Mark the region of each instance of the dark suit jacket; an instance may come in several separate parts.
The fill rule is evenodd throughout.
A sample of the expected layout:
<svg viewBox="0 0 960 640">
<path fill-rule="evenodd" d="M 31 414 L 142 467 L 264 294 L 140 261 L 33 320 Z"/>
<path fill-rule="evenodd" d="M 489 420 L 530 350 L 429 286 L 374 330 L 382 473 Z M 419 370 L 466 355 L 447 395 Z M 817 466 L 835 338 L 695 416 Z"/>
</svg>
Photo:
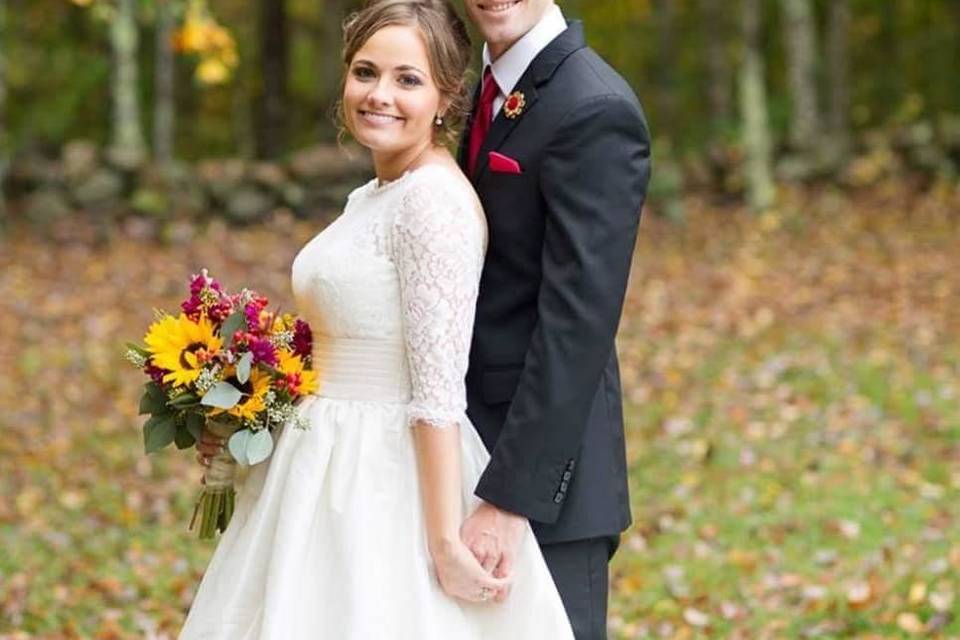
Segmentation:
<svg viewBox="0 0 960 640">
<path fill-rule="evenodd" d="M 476 495 L 500 507 L 529 517 L 540 544 L 617 534 L 631 524 L 619 372 L 614 340 L 621 313 L 636 236 L 650 173 L 649 135 L 641 105 L 625 81 L 585 44 L 582 25 L 575 21 L 537 56 L 515 88 L 525 96 L 525 110 L 513 120 L 500 113 L 491 126 L 472 178 L 485 209 L 491 237 L 481 280 L 467 381 L 468 413 L 493 457 L 475 489 Z M 524 171 L 520 175 L 492 172 L 487 163 L 491 149 L 517 160 Z M 469 122 L 460 149 L 460 164 L 466 171 Z"/>
</svg>

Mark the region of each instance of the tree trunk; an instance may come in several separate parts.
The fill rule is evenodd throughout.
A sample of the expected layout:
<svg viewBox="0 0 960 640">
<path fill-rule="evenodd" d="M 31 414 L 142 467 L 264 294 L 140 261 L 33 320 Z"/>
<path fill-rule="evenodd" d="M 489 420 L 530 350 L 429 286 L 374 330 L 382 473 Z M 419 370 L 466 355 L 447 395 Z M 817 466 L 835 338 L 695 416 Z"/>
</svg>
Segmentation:
<svg viewBox="0 0 960 640">
<path fill-rule="evenodd" d="M 827 51 L 829 95 L 829 131 L 828 156 L 835 165 L 843 164 L 849 155 L 851 140 L 849 116 L 851 108 L 849 86 L 849 57 L 848 50 L 851 15 L 849 0 L 831 0 L 829 7 L 829 17 Z"/>
<path fill-rule="evenodd" d="M 873 116 L 877 121 L 870 124 L 887 124 L 903 105 L 909 86 L 907 79 L 903 77 L 905 67 L 901 57 L 901 42 L 903 35 L 898 28 L 897 10 L 898 0 L 877 0 L 879 5 L 875 10 L 879 13 L 880 27 L 878 41 L 882 54 L 882 72 L 878 72 L 877 90 L 874 99 L 874 104 L 880 106 L 875 111 Z"/>
<path fill-rule="evenodd" d="M 772 177 L 771 160 L 771 146 L 768 120 L 766 91 L 764 81 L 764 62 L 760 46 L 761 0 L 742 0 L 741 28 L 744 45 L 743 61 L 740 71 L 740 105 L 743 124 L 743 139 L 746 157 L 745 174 L 748 202 L 754 212 L 762 212 L 773 205 L 775 198 L 775 188 Z"/>
<path fill-rule="evenodd" d="M 704 37 L 706 44 L 706 59 L 708 74 L 707 96 L 711 126 L 714 132 L 719 131 L 730 120 L 731 104 L 731 86 L 730 63 L 726 49 L 728 32 L 726 18 L 729 8 L 720 0 L 701 0 L 701 8 L 703 15 L 703 24 L 707 25 L 708 32 Z"/>
<path fill-rule="evenodd" d="M 818 50 L 815 22 L 810 0 L 781 0 L 785 18 L 784 33 L 786 40 L 790 93 L 792 100 L 790 127 L 790 140 L 794 149 L 805 152 L 816 148 L 821 129 L 816 70 Z"/>
<path fill-rule="evenodd" d="M 175 114 L 175 61 L 172 41 L 175 19 L 171 0 L 157 0 L 156 31 L 155 92 L 153 145 L 155 161 L 161 165 L 169 165 L 174 158 Z"/>
<path fill-rule="evenodd" d="M 112 145 L 110 151 L 111 160 L 117 165 L 126 169 L 132 169 L 141 164 L 146 154 L 140 115 L 137 59 L 139 40 L 136 12 L 137 0 L 118 0 L 110 31 L 114 62 L 113 83 Z"/>
<path fill-rule="evenodd" d="M 6 0 L 0 0 L 0 233 L 5 229 L 7 215 L 4 185 L 9 161 L 8 154 L 9 154 L 6 123 L 6 60 L 5 56 L 7 39 L 6 22 Z"/>
<path fill-rule="evenodd" d="M 285 125 L 288 111 L 287 96 L 287 80 L 289 65 L 289 58 L 287 28 L 287 14 L 284 0 L 260 0 L 260 46 L 261 90 L 259 104 L 259 122 L 257 136 L 257 153 L 259 157 L 269 159 L 279 158 L 286 149 Z"/>
<path fill-rule="evenodd" d="M 676 112 L 677 106 L 674 69 L 677 62 L 675 44 L 676 40 L 674 30 L 676 0 L 657 0 L 655 4 L 655 16 L 657 36 L 657 66 L 655 79 L 658 86 L 659 111 L 665 117 L 669 117 Z"/>
<path fill-rule="evenodd" d="M 318 71 L 320 102 L 320 122 L 326 124 L 322 128 L 328 133 L 333 132 L 332 119 L 334 105 L 339 98 L 340 81 L 343 65 L 341 58 L 342 46 L 342 27 L 347 11 L 346 0 L 322 0 L 323 7 L 322 18 L 323 30 L 319 53 L 319 66 Z"/>
</svg>

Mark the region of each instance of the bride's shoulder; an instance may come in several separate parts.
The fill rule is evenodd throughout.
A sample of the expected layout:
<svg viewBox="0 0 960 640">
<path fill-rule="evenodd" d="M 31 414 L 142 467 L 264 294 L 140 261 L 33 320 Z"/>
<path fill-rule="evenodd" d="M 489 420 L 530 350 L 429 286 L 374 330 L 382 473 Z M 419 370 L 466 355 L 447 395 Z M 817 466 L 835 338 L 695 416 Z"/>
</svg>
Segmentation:
<svg viewBox="0 0 960 640">
<path fill-rule="evenodd" d="M 354 188 L 347 194 L 346 201 L 348 204 L 352 201 L 359 200 L 363 195 L 376 190 L 377 184 L 377 179 L 374 177 L 359 185 Z"/>
<path fill-rule="evenodd" d="M 404 182 L 402 196 L 399 201 L 398 213 L 394 219 L 394 229 L 403 235 L 430 236 L 444 237 L 448 240 L 469 238 L 485 247 L 486 237 L 486 221 L 473 187 L 458 168 L 435 164 L 421 166 L 409 174 Z"/>
<path fill-rule="evenodd" d="M 485 222 L 479 198 L 472 184 L 456 165 L 434 163 L 423 165 L 412 172 L 407 182 L 404 200 L 408 206 L 406 208 L 420 211 L 434 209 L 441 209 L 449 213 L 461 214 L 473 212 Z"/>
</svg>

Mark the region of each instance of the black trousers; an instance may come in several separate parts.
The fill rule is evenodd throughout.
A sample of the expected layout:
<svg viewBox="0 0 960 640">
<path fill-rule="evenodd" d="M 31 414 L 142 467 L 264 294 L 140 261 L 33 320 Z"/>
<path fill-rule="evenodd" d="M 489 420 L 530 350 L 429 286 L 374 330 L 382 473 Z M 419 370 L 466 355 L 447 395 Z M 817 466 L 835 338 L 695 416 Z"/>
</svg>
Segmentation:
<svg viewBox="0 0 960 640">
<path fill-rule="evenodd" d="M 559 592 L 574 631 L 576 640 L 607 640 L 607 611 L 609 584 L 608 564 L 619 545 L 620 536 L 609 536 L 566 542 L 542 545 L 541 549 Z"/>
</svg>

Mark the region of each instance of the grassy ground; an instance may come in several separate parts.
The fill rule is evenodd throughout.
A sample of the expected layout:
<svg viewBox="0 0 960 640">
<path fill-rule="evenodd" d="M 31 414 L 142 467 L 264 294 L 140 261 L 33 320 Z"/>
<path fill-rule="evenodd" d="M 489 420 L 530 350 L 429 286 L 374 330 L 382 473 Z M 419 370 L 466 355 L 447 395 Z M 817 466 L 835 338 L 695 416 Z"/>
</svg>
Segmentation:
<svg viewBox="0 0 960 640">
<path fill-rule="evenodd" d="M 960 193 L 952 186 L 917 195 L 900 184 L 851 195 L 789 192 L 779 214 L 758 219 L 688 200 L 686 229 L 645 218 L 619 343 L 626 396 L 634 521 L 613 563 L 610 627 L 614 638 L 886 638 L 918 636 L 960 638 L 960 550 L 960 288 Z M 290 310 L 289 261 L 318 226 L 279 217 L 269 228 L 250 230 L 172 228 L 167 246 L 137 241 L 137 226 L 129 226 L 105 246 L 93 246 L 83 225 L 56 230 L 57 242 L 18 230 L 0 249 L 0 500 L 0 637 L 175 637 L 211 550 L 185 531 L 200 470 L 190 455 L 172 450 L 144 457 L 136 405 L 141 378 L 120 359 L 124 340 L 137 339 L 151 318 L 150 305 L 174 310 L 188 274 L 206 265 L 231 288 L 250 283 Z"/>
</svg>

